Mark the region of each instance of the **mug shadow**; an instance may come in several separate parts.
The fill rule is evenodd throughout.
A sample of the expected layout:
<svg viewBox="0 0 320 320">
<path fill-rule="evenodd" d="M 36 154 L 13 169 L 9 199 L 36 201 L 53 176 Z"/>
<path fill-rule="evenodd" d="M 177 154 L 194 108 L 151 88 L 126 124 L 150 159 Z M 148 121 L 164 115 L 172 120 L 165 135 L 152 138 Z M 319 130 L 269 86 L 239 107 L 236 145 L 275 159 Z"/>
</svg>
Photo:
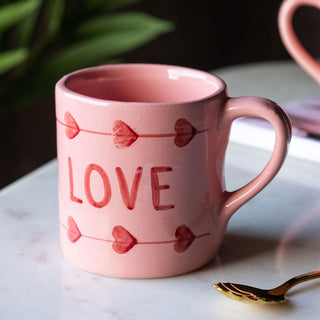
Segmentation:
<svg viewBox="0 0 320 320">
<path fill-rule="evenodd" d="M 295 259 L 305 259 L 305 255 L 297 256 L 301 254 L 294 249 L 301 248 L 310 246 L 311 238 L 313 243 L 318 243 L 320 239 L 318 229 L 320 202 L 316 191 L 314 200 L 310 201 L 301 212 L 296 213 L 295 217 L 283 230 L 283 234 L 274 237 L 270 234 L 265 233 L 260 235 L 244 228 L 235 230 L 228 230 L 220 247 L 219 253 L 214 259 L 201 269 L 202 275 L 198 274 L 199 278 L 206 281 L 217 282 L 222 281 L 243 283 L 234 278 L 225 279 L 224 274 L 227 273 L 229 277 L 231 273 L 236 271 L 239 264 L 239 271 L 252 278 L 258 274 L 252 267 L 251 261 L 254 257 L 255 262 L 259 261 L 259 255 L 265 263 L 278 263 L 280 268 L 288 256 L 288 262 L 295 254 Z M 277 304 L 249 304 L 244 305 L 246 312 L 250 312 L 254 316 L 256 312 L 263 312 L 271 317 L 276 313 L 279 315 L 291 313 L 302 306 L 294 302 L 293 297 L 312 291 L 316 292 L 319 290 L 320 278 L 317 281 L 305 283 L 289 290 L 286 296 L 288 300 L 286 302 Z M 223 303 L 227 305 L 230 303 L 227 298 L 216 299 L 216 304 L 220 308 Z M 272 275 L 268 269 L 264 272 L 272 282 Z M 270 283 L 270 287 L 275 287 L 281 283 Z M 256 286 L 251 283 L 244 283 L 244 284 Z M 259 264 L 255 264 L 254 268 L 258 268 Z M 283 282 L 289 279 L 289 275 Z M 265 288 L 257 284 L 257 287 Z M 308 236 L 301 236 L 308 233 Z M 240 274 L 243 280 L 243 274 Z"/>
<path fill-rule="evenodd" d="M 214 269 L 221 268 L 221 267 L 241 261 L 253 256 L 264 254 L 271 251 L 276 252 L 276 250 L 279 245 L 279 240 L 273 239 L 267 239 L 259 236 L 247 235 L 240 233 L 227 233 L 222 243 L 217 257 L 210 262 L 200 270 L 211 272 Z M 284 315 L 295 310 L 294 304 L 289 299 L 283 303 L 269 304 L 245 303 L 246 309 L 248 312 L 259 313 L 263 310 L 264 314 L 272 316 L 275 312 L 280 315 Z M 234 303 L 240 303 L 242 302 L 234 301 Z M 250 272 L 250 268 L 248 268 L 248 272 Z"/>
<path fill-rule="evenodd" d="M 275 251 L 279 244 L 279 239 L 268 239 L 254 235 L 248 235 L 241 233 L 227 233 L 225 236 L 220 248 L 217 258 L 215 258 L 213 262 L 216 265 L 215 259 L 219 259 L 219 264 L 222 265 L 230 264 L 240 260 L 244 260 L 250 257 L 263 254 L 270 251 Z"/>
</svg>

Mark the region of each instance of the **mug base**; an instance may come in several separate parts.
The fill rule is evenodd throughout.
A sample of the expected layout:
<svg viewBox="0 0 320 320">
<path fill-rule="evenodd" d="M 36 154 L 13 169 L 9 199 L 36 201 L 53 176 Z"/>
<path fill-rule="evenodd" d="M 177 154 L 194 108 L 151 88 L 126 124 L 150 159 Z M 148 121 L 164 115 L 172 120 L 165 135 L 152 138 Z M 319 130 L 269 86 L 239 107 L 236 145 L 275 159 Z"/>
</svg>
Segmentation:
<svg viewBox="0 0 320 320">
<path fill-rule="evenodd" d="M 78 243 L 72 243 L 66 239 L 65 233 L 61 231 L 61 245 L 63 254 L 66 260 L 74 266 L 84 271 L 98 275 L 117 278 L 132 279 L 147 279 L 171 277 L 187 273 L 193 271 L 202 267 L 209 263 L 217 254 L 218 249 L 207 251 L 208 246 L 204 246 L 204 243 L 196 243 L 183 254 L 172 251 L 172 244 L 161 245 L 156 248 L 136 248 L 125 254 L 116 254 L 110 247 L 110 243 L 100 245 L 90 246 L 89 241 L 78 241 Z M 209 241 L 205 244 L 214 243 L 214 241 Z M 214 247 L 219 249 L 219 243 Z M 206 248 L 206 252 L 202 251 Z"/>
</svg>

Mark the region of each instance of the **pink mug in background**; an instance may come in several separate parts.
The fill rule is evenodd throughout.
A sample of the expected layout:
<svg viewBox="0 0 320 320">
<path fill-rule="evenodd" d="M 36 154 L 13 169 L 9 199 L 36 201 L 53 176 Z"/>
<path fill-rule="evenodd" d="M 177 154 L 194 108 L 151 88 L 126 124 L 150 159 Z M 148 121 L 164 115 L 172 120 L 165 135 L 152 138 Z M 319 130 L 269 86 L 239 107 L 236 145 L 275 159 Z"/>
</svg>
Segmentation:
<svg viewBox="0 0 320 320">
<path fill-rule="evenodd" d="M 279 12 L 278 19 L 278 24 L 281 38 L 284 44 L 288 51 L 291 55 L 304 70 L 310 75 L 320 84 L 320 65 L 306 50 L 302 45 L 296 35 L 293 28 L 292 23 L 293 16 L 295 12 L 299 7 L 304 6 L 312 6 L 316 8 L 320 9 L 320 0 L 284 0 L 281 5 Z M 318 32 L 315 32 L 313 36 L 318 37 Z"/>
<path fill-rule="evenodd" d="M 199 268 L 214 258 L 223 239 L 228 221 L 235 211 L 258 193 L 274 178 L 284 161 L 291 136 L 291 127 L 289 119 L 283 109 L 270 100 L 255 97 L 229 98 L 225 84 L 220 78 L 208 73 L 183 67 L 146 64 L 121 64 L 101 66 L 80 70 L 64 76 L 56 85 L 56 106 L 59 191 L 60 231 L 63 254 L 69 261 L 80 268 L 97 274 L 127 278 L 148 278 L 172 276 Z M 225 190 L 224 163 L 231 125 L 235 119 L 245 116 L 260 117 L 272 122 L 276 133 L 275 146 L 270 159 L 261 173 L 253 180 L 238 190 L 232 191 Z"/>
<path fill-rule="evenodd" d="M 281 5 L 278 16 L 278 24 L 281 38 L 288 51 L 300 66 L 320 85 L 320 65 L 307 51 L 300 42 L 295 33 L 292 25 L 292 21 L 294 14 L 299 7 L 304 6 L 311 6 L 320 9 L 320 0 L 284 0 Z M 285 107 L 291 119 L 293 127 L 298 129 L 298 134 L 304 136 L 320 136 L 320 96 L 313 96 L 311 97 L 303 97 L 287 103 Z M 315 38 L 318 34 L 315 30 L 314 34 Z"/>
</svg>

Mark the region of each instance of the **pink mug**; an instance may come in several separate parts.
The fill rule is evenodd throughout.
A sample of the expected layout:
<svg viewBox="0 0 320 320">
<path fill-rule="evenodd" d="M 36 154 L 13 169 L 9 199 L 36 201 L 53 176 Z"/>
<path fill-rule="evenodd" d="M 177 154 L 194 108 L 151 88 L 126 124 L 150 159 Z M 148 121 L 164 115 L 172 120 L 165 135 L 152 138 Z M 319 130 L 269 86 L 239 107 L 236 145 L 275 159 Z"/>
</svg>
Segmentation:
<svg viewBox="0 0 320 320">
<path fill-rule="evenodd" d="M 288 51 L 291 55 L 300 65 L 304 70 L 308 73 L 320 84 L 320 65 L 306 50 L 302 45 L 298 39 L 294 31 L 292 24 L 292 19 L 295 12 L 299 7 L 304 6 L 312 6 L 320 9 L 320 0 L 284 0 L 281 5 L 279 12 L 278 19 L 278 24 L 281 38 L 284 44 Z"/>
<path fill-rule="evenodd" d="M 127 278 L 148 278 L 172 276 L 199 268 L 214 258 L 222 241 L 229 219 L 236 210 L 263 189 L 273 178 L 283 164 L 291 136 L 291 125 L 286 113 L 275 103 L 267 99 L 254 97 L 234 98 L 228 97 L 226 85 L 220 78 L 206 72 L 175 66 L 144 64 L 120 64 L 96 67 L 80 70 L 63 77 L 56 85 L 56 104 L 60 226 L 61 242 L 64 255 L 70 262 L 84 270 L 103 275 Z M 262 117 L 272 123 L 276 133 L 275 146 L 269 162 L 260 174 L 245 186 L 235 191 L 227 191 L 224 176 L 224 163 L 231 125 L 234 120 L 243 116 Z"/>
</svg>

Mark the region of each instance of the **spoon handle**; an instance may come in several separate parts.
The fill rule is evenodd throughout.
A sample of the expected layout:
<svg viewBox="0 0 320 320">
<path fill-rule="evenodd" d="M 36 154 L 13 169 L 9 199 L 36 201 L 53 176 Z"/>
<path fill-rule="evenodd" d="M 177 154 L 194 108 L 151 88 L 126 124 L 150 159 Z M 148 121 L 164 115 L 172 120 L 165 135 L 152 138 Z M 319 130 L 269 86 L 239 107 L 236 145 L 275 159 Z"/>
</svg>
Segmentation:
<svg viewBox="0 0 320 320">
<path fill-rule="evenodd" d="M 320 278 L 320 270 L 316 270 L 318 271 L 314 271 L 303 274 L 292 278 L 287 281 L 278 287 L 274 289 L 269 291 L 269 293 L 275 294 L 279 292 L 284 293 L 288 291 L 291 288 L 303 282 L 315 279 Z"/>
</svg>

